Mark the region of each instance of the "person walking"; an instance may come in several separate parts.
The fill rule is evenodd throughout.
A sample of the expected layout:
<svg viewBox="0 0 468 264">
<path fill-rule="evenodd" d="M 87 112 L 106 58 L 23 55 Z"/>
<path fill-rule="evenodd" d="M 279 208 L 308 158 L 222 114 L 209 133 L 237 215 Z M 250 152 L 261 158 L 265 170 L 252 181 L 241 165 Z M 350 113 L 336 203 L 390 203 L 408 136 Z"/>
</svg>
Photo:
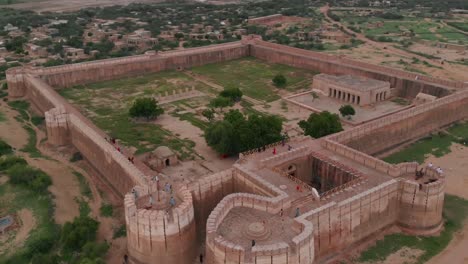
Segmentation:
<svg viewBox="0 0 468 264">
<path fill-rule="evenodd" d="M 300 209 L 298 208 L 296 208 L 296 212 L 295 216 L 296 218 L 300 216 Z"/>
</svg>

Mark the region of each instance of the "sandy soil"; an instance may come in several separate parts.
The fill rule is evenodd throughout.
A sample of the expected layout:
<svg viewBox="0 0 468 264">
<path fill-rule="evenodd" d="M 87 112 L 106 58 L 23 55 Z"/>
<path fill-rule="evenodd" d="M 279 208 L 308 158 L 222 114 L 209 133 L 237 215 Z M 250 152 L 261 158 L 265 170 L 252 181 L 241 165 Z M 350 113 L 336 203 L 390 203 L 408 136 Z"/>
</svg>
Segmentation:
<svg viewBox="0 0 468 264">
<path fill-rule="evenodd" d="M 6 176 L 1 176 L 0 179 L 0 186 L 6 183 L 7 181 L 8 183 L 9 178 Z"/>
</svg>

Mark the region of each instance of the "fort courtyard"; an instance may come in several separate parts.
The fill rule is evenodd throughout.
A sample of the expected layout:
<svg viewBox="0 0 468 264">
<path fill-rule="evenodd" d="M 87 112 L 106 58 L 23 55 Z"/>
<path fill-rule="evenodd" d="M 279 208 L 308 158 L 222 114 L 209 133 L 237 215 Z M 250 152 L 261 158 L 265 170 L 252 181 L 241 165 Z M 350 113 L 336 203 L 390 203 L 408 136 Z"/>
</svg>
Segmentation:
<svg viewBox="0 0 468 264">
<path fill-rule="evenodd" d="M 122 256 L 132 263 L 194 263 L 202 256 L 204 263 L 289 263 L 324 263 L 341 259 L 348 250 L 359 246 L 384 230 L 396 228 L 409 236 L 416 235 L 422 239 L 445 231 L 443 214 L 447 179 L 458 178 L 459 168 L 445 168 L 443 173 L 436 167 L 428 167 L 424 162 L 428 157 L 438 163 L 451 147 L 460 156 L 465 147 L 468 111 L 467 83 L 439 79 L 352 60 L 343 57 L 323 54 L 266 42 L 256 35 L 250 35 L 237 42 L 171 52 L 165 52 L 46 68 L 13 68 L 6 73 L 10 98 L 26 98 L 40 114 L 44 114 L 48 145 L 56 147 L 66 146 L 77 150 L 93 170 L 122 200 L 126 226 L 126 247 Z M 202 136 L 211 121 L 201 114 L 224 88 L 239 88 L 244 94 L 241 101 L 229 107 L 217 109 L 214 120 L 219 120 L 232 108 L 247 114 L 277 115 L 284 121 L 283 130 L 290 138 L 240 153 L 237 157 L 222 157 L 209 147 Z M 343 104 L 352 104 L 358 113 L 351 119 L 341 117 L 345 130 L 319 139 L 302 135 L 297 123 L 315 112 L 328 111 L 336 113 Z M 166 112 L 154 121 L 134 121 L 128 117 L 128 110 L 135 99 L 143 96 L 155 98 Z M 288 81 L 286 86 L 278 89 L 271 81 L 278 74 L 284 75 Z M 424 140 L 429 137 L 441 143 L 432 148 Z M 424 151 L 413 151 L 421 145 Z M 322 74 L 328 75 L 320 82 Z"/>
</svg>

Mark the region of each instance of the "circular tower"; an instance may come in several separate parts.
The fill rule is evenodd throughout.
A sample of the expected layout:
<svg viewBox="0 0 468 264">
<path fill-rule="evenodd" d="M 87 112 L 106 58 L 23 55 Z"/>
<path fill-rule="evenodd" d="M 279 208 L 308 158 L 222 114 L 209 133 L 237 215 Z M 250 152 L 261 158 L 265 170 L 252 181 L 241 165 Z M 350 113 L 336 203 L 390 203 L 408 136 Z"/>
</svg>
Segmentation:
<svg viewBox="0 0 468 264">
<path fill-rule="evenodd" d="M 196 233 L 194 217 L 194 210 L 190 191 L 184 186 L 176 190 L 173 194 L 163 191 L 158 191 L 154 185 L 150 187 L 135 187 L 133 191 L 125 196 L 125 213 L 127 233 L 127 245 L 130 262 L 136 264 L 143 263 L 147 264 L 158 263 L 184 264 L 193 262 L 196 254 Z"/>
<path fill-rule="evenodd" d="M 425 177 L 417 181 L 411 180 L 402 181 L 400 187 L 400 206 L 398 224 L 404 231 L 412 234 L 425 235 L 433 234 L 441 229 L 443 222 L 443 218 L 442 214 L 444 201 L 445 179 L 432 169 L 428 169 Z"/>
</svg>

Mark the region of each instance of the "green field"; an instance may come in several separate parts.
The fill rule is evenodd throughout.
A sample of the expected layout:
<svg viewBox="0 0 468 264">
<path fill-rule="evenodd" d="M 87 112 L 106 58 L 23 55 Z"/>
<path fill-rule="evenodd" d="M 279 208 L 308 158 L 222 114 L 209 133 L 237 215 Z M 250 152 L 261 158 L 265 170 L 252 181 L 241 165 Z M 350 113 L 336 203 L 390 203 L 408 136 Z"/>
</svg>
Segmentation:
<svg viewBox="0 0 468 264">
<path fill-rule="evenodd" d="M 433 155 L 437 157 L 440 157 L 450 152 L 451 143 L 458 142 L 460 143 L 468 141 L 468 122 L 465 123 L 457 124 L 447 129 L 448 133 L 442 132 L 436 135 L 432 135 L 422 139 L 414 143 L 400 151 L 393 154 L 383 159 L 384 161 L 395 164 L 403 162 L 417 161 L 418 163 L 422 164 L 428 155 Z"/>
<path fill-rule="evenodd" d="M 255 99 L 267 102 L 271 102 L 280 98 L 276 91 L 277 90 L 274 86 L 271 81 L 276 74 L 283 74 L 287 79 L 287 83 L 286 90 L 293 91 L 309 87 L 311 83 L 311 79 L 315 73 L 308 70 L 301 69 L 279 64 L 270 64 L 251 58 L 245 58 L 241 59 L 215 64 L 210 64 L 193 68 L 193 72 L 207 77 L 214 82 L 224 87 L 238 87 L 242 90 L 244 94 Z"/>
</svg>

